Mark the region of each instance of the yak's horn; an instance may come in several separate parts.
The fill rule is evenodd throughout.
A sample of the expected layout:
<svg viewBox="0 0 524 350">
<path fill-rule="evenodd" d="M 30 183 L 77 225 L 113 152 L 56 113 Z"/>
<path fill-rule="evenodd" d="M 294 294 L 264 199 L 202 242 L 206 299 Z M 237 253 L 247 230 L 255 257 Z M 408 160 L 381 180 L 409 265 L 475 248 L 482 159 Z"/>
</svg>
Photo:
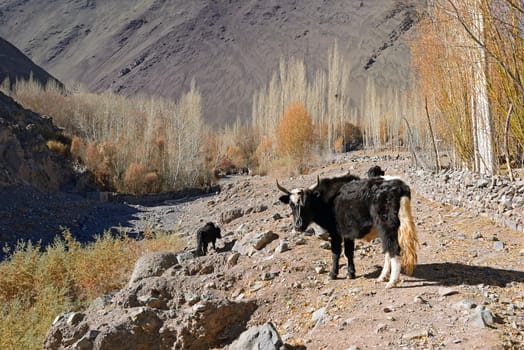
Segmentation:
<svg viewBox="0 0 524 350">
<path fill-rule="evenodd" d="M 320 177 L 321 176 L 317 175 L 317 183 L 313 185 L 310 186 L 309 189 L 312 190 L 316 188 L 320 183 Z"/>
<path fill-rule="evenodd" d="M 285 193 L 289 195 L 291 194 L 290 191 L 285 188 L 278 183 L 278 180 L 276 180 L 276 182 L 278 189 Z"/>
</svg>

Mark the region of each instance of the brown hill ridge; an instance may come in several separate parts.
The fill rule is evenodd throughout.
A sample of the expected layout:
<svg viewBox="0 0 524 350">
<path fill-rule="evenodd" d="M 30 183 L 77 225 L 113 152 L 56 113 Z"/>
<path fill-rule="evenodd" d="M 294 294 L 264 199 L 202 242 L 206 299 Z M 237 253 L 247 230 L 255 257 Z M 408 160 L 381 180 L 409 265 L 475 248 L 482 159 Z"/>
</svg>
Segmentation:
<svg viewBox="0 0 524 350">
<path fill-rule="evenodd" d="M 83 1 L 64 0 L 59 3 L 35 0 L 22 1 L 8 0 L 0 3 L 0 35 L 8 39 L 36 62 L 63 81 L 78 81 L 95 91 L 110 90 L 129 95 L 144 93 L 176 98 L 189 87 L 190 81 L 194 78 L 204 97 L 204 116 L 216 124 L 239 117 L 246 119 L 250 115 L 253 92 L 268 83 L 282 56 L 304 58 L 311 75 L 320 67 L 327 68 L 327 53 L 337 40 L 340 52 L 351 65 L 351 97 L 353 106 L 358 107 L 363 85 L 368 77 L 381 86 L 404 86 L 409 76 L 408 51 L 403 43 L 404 36 L 416 22 L 417 16 L 416 6 L 425 2 L 420 0 L 315 1 L 311 0 L 256 1 L 206 0 L 184 1 L 133 0 L 129 1 Z M 32 23 L 23 27 L 19 23 Z"/>
<path fill-rule="evenodd" d="M 51 118 L 39 115 L 29 110 L 25 109 L 8 96 L 0 92 L 0 188 L 16 185 L 26 185 L 34 187 L 41 191 L 76 190 L 85 184 L 84 180 L 79 180 L 82 176 L 75 171 L 65 155 L 54 152 L 49 149 L 47 142 L 53 139 L 67 145 L 70 141 L 62 134 L 62 130 L 53 124 Z"/>
</svg>

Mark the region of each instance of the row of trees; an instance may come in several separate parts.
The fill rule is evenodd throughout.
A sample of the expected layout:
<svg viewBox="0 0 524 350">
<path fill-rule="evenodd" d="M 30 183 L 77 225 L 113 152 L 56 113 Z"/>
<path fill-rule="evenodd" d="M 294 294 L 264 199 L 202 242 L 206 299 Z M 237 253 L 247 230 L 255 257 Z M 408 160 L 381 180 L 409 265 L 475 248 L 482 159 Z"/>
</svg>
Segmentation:
<svg viewBox="0 0 524 350">
<path fill-rule="evenodd" d="M 201 148 L 207 133 L 201 114 L 201 96 L 193 83 L 188 91 L 176 102 L 150 97 L 141 97 L 127 98 L 109 92 L 98 94 L 74 91 L 66 95 L 61 88 L 51 83 L 44 87 L 32 80 L 17 82 L 10 91 L 8 82 L 3 83 L 3 90 L 11 95 L 23 105 L 39 113 L 51 116 L 56 124 L 65 128 L 66 133 L 72 136 L 71 144 L 66 146 L 64 152 L 91 170 L 99 186 L 108 190 L 137 193 L 163 191 L 187 187 L 201 186 L 210 182 L 211 173 L 204 162 Z M 54 139 L 47 143 L 52 149 L 60 151 L 65 148 L 58 146 Z"/>
<path fill-rule="evenodd" d="M 278 68 L 273 74 L 269 84 L 256 92 L 253 99 L 251 125 L 260 139 L 265 140 L 265 144 L 273 144 L 277 155 L 282 144 L 276 139 L 284 134 L 279 128 L 281 120 L 287 113 L 287 109 L 296 110 L 296 102 L 301 103 L 311 119 L 313 130 L 309 144 L 313 153 L 318 154 L 325 152 L 340 152 L 362 147 L 378 149 L 386 147 L 399 149 L 404 148 L 410 143 L 414 146 L 425 148 L 429 137 L 426 120 L 421 118 L 423 111 L 420 95 L 401 87 L 378 87 L 373 80 L 368 79 L 361 101 L 350 101 L 350 77 L 351 71 L 350 62 L 344 60 L 335 43 L 326 56 L 327 70 L 321 69 L 309 73 L 303 60 L 294 58 L 286 59 L 282 58 Z M 298 123 L 292 127 L 300 128 L 302 124 Z M 309 124 L 304 124 L 304 128 L 309 128 Z M 413 131 L 408 135 L 407 129 Z"/>
<path fill-rule="evenodd" d="M 72 138 L 71 144 L 63 145 L 52 139 L 47 145 L 57 152 L 66 153 L 92 171 L 99 186 L 108 190 L 136 193 L 156 192 L 210 184 L 215 173 L 247 168 L 262 175 L 280 167 L 287 173 L 304 173 L 316 156 L 366 147 L 403 147 L 407 141 L 421 145 L 425 138 L 424 127 L 419 127 L 417 104 L 413 102 L 413 96 L 393 90 L 379 90 L 369 80 L 360 109 L 350 108 L 349 91 L 349 65 L 342 58 L 335 44 L 328 54 L 328 70 L 316 70 L 312 80 L 308 77 L 306 64 L 301 60 L 292 58 L 288 60 L 282 59 L 268 86 L 257 92 L 254 97 L 251 123 L 239 121 L 218 131 L 213 131 L 205 127 L 201 113 L 201 97 L 194 83 L 178 101 L 149 97 L 136 97 L 128 98 L 111 93 L 93 94 L 77 89 L 66 94 L 58 86 L 51 84 L 43 87 L 33 80 L 17 82 L 9 91 L 9 82 L 4 83 L 3 89 L 28 108 L 40 113 L 50 115 Z M 410 124 L 414 131 L 408 140 L 405 130 Z"/>
<path fill-rule="evenodd" d="M 522 165 L 524 144 L 524 8 L 522 1 L 506 0 L 479 0 L 464 2 L 452 0 L 430 1 L 427 13 L 419 28 L 417 37 L 412 41 L 413 62 L 416 69 L 419 88 L 428 99 L 433 121 L 440 137 L 453 147 L 458 164 L 483 173 L 498 173 L 501 161 Z"/>
<path fill-rule="evenodd" d="M 61 147 L 56 141 L 49 144 L 54 150 L 67 153 L 87 166 L 95 175 L 97 182 L 106 189 L 136 193 L 162 191 L 210 184 L 216 172 L 249 167 L 257 173 L 267 173 L 276 167 L 285 166 L 289 172 L 304 172 L 315 156 L 363 147 L 420 150 L 433 150 L 438 161 L 438 150 L 451 148 L 455 164 L 488 173 L 496 172 L 499 159 L 503 156 L 509 161 L 523 162 L 524 134 L 524 90 L 522 80 L 524 74 L 523 11 L 521 3 L 510 0 L 478 0 L 464 4 L 449 0 L 429 2 L 426 15 L 420 24 L 418 33 L 410 42 L 415 70 L 415 89 L 381 88 L 368 79 L 362 99 L 358 104 L 350 100 L 350 64 L 340 55 L 336 42 L 326 55 L 327 68 L 311 72 L 302 59 L 282 58 L 268 85 L 256 92 L 253 99 L 251 121 L 227 126 L 218 132 L 207 129 L 201 115 L 201 97 L 194 83 L 178 101 L 147 97 L 127 98 L 110 93 L 97 94 L 85 93 L 79 89 L 66 95 L 54 84 L 43 87 L 34 82 L 17 82 L 10 91 L 6 82 L 3 87 L 25 106 L 43 114 L 51 115 L 72 137 L 72 144 Z"/>
</svg>

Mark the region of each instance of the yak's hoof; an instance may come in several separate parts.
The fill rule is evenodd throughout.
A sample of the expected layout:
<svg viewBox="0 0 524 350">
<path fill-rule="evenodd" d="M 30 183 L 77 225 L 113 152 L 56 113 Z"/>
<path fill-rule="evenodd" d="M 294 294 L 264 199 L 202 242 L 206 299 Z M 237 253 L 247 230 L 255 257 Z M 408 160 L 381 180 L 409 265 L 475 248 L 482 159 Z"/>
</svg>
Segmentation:
<svg viewBox="0 0 524 350">
<path fill-rule="evenodd" d="M 356 274 L 353 272 L 348 272 L 348 278 L 350 279 L 354 279 L 356 278 Z"/>
<path fill-rule="evenodd" d="M 387 289 L 391 289 L 395 287 L 397 285 L 398 281 L 391 281 L 387 283 L 385 288 Z"/>
<path fill-rule="evenodd" d="M 332 272 L 329 273 L 329 278 L 333 280 L 337 279 L 338 274 L 336 274 Z"/>
<path fill-rule="evenodd" d="M 379 276 L 377 279 L 378 282 L 385 282 L 387 279 L 387 277 L 385 276 Z"/>
</svg>

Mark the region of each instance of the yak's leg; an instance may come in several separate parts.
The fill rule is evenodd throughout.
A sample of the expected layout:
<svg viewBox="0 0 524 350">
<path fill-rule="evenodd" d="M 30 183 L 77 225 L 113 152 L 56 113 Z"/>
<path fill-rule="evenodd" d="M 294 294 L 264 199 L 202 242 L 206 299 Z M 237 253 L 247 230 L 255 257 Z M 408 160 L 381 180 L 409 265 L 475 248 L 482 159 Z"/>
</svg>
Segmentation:
<svg viewBox="0 0 524 350">
<path fill-rule="evenodd" d="M 381 273 L 377 280 L 380 282 L 385 282 L 390 272 L 391 265 L 390 264 L 391 258 L 388 252 L 386 252 L 385 255 L 385 259 L 383 268 Z"/>
<path fill-rule="evenodd" d="M 331 236 L 331 240 L 332 262 L 332 269 L 329 275 L 330 279 L 336 279 L 338 275 L 339 265 L 338 265 L 341 252 L 341 241 L 341 237 L 336 234 Z"/>
<path fill-rule="evenodd" d="M 348 278 L 353 279 L 355 278 L 355 273 L 354 258 L 353 260 L 354 254 L 354 240 L 346 239 L 344 239 L 344 252 L 346 257 L 348 261 Z"/>
<path fill-rule="evenodd" d="M 203 254 L 203 246 L 202 237 L 199 235 L 197 238 L 197 247 L 196 252 L 197 256 L 202 256 Z"/>
<path fill-rule="evenodd" d="M 386 255 L 386 259 L 389 259 L 389 263 L 388 270 L 391 269 L 389 281 L 386 286 L 386 288 L 391 288 L 395 286 L 400 279 L 401 260 L 400 259 L 400 247 L 398 242 L 397 235 L 398 225 L 394 222 L 392 223 L 384 223 L 378 227 L 379 235 L 382 241 L 383 250 Z M 382 277 L 385 280 L 387 277 L 386 263 L 379 279 Z"/>
<path fill-rule="evenodd" d="M 394 256 L 391 260 L 391 275 L 389 281 L 386 286 L 386 288 L 392 288 L 399 282 L 400 278 L 401 263 L 400 256 L 396 255 L 398 256 Z"/>
</svg>

